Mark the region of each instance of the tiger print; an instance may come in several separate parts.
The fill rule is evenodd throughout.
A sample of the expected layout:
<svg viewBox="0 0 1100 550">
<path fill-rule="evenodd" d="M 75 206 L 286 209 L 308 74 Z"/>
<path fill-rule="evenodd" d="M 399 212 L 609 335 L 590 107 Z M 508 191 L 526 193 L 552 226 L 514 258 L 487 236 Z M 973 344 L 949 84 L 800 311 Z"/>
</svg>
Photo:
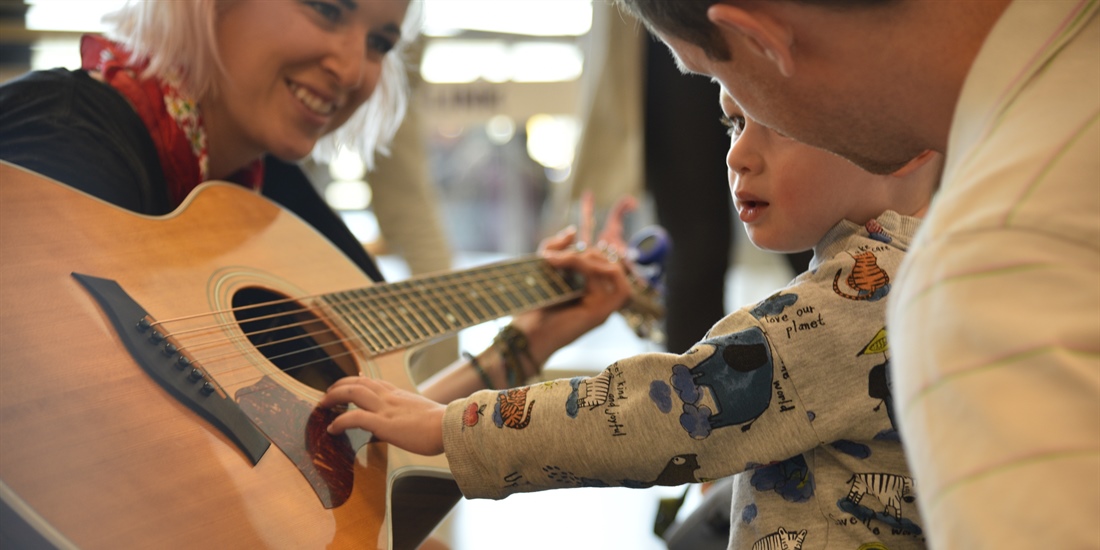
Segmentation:
<svg viewBox="0 0 1100 550">
<path fill-rule="evenodd" d="M 530 421 L 534 402 L 533 398 L 528 406 L 527 401 L 527 395 L 529 388 L 523 387 L 499 392 L 497 398 L 497 409 L 500 415 L 498 426 L 505 426 L 515 429 L 524 429 Z"/>
<path fill-rule="evenodd" d="M 848 288 L 858 291 L 856 295 L 847 294 L 840 289 L 839 282 L 843 269 L 838 269 L 833 282 L 833 291 L 840 296 L 852 300 L 877 300 L 883 297 L 888 290 L 884 290 L 889 285 L 890 277 L 883 269 L 878 266 L 876 257 L 870 250 L 853 256 L 855 262 L 851 272 L 847 279 Z"/>
</svg>

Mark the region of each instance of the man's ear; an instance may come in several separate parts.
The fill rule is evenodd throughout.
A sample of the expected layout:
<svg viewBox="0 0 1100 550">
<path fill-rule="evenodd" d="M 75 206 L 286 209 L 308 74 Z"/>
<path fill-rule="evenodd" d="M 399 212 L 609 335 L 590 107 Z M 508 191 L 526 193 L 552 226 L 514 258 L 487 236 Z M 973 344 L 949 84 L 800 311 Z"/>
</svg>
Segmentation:
<svg viewBox="0 0 1100 550">
<path fill-rule="evenodd" d="M 934 160 L 942 164 L 942 157 L 931 150 L 926 150 L 921 153 L 909 161 L 903 166 L 889 175 L 900 178 L 905 178 L 926 164 Z"/>
<path fill-rule="evenodd" d="M 791 28 L 762 11 L 749 11 L 721 1 L 710 6 L 707 13 L 709 20 L 721 29 L 741 35 L 744 39 L 750 52 L 764 57 L 775 65 L 780 74 L 788 78 L 794 74 L 795 67 L 791 49 L 793 44 L 793 34 Z"/>
</svg>

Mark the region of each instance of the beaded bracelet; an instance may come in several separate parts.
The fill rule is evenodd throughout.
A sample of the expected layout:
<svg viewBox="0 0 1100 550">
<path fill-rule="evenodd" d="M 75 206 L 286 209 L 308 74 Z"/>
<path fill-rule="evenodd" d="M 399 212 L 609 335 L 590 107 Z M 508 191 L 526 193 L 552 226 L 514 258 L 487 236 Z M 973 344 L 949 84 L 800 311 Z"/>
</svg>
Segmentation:
<svg viewBox="0 0 1100 550">
<path fill-rule="evenodd" d="M 469 361 L 470 364 L 479 376 L 487 389 L 493 390 L 495 389 L 489 376 L 480 365 L 474 356 L 468 352 L 462 352 L 462 356 Z"/>
<path fill-rule="evenodd" d="M 509 385 L 513 387 L 525 385 L 527 379 L 526 374 L 522 367 L 521 356 L 526 356 L 534 365 L 538 364 L 530 353 L 529 348 L 529 343 L 525 334 L 513 325 L 509 324 L 502 328 L 494 339 L 493 344 L 502 344 L 500 352 L 505 364 Z"/>
</svg>

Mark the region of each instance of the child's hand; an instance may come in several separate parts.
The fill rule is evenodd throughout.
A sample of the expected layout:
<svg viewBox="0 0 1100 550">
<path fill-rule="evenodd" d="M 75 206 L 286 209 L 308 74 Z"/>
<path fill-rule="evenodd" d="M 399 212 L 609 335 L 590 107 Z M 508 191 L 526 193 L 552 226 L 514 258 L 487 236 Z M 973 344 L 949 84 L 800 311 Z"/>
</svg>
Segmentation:
<svg viewBox="0 0 1100 550">
<path fill-rule="evenodd" d="M 339 415 L 328 427 L 329 434 L 339 434 L 349 429 L 358 428 L 372 432 L 374 436 L 381 440 L 411 452 L 423 455 L 436 455 L 443 452 L 442 424 L 446 406 L 415 393 L 399 389 L 389 382 L 364 377 L 355 376 L 344 378 L 333 384 L 317 405 L 325 408 L 343 404 L 353 404 L 357 407 Z"/>
</svg>

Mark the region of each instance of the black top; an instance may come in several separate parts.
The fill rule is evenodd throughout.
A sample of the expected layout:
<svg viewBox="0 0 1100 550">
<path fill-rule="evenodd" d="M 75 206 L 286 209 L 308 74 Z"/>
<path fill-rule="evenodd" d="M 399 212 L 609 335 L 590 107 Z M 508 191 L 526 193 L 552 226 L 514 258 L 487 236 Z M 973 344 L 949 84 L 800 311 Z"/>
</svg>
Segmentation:
<svg viewBox="0 0 1100 550">
<path fill-rule="evenodd" d="M 0 158 L 66 184 L 126 209 L 148 215 L 166 214 L 173 210 L 155 146 L 139 116 L 124 97 L 111 87 L 90 77 L 86 72 L 55 69 L 29 73 L 0 87 Z M 340 249 L 374 281 L 384 280 L 373 260 L 343 222 L 322 199 L 299 167 L 266 156 L 262 193 L 313 226 Z"/>
</svg>

